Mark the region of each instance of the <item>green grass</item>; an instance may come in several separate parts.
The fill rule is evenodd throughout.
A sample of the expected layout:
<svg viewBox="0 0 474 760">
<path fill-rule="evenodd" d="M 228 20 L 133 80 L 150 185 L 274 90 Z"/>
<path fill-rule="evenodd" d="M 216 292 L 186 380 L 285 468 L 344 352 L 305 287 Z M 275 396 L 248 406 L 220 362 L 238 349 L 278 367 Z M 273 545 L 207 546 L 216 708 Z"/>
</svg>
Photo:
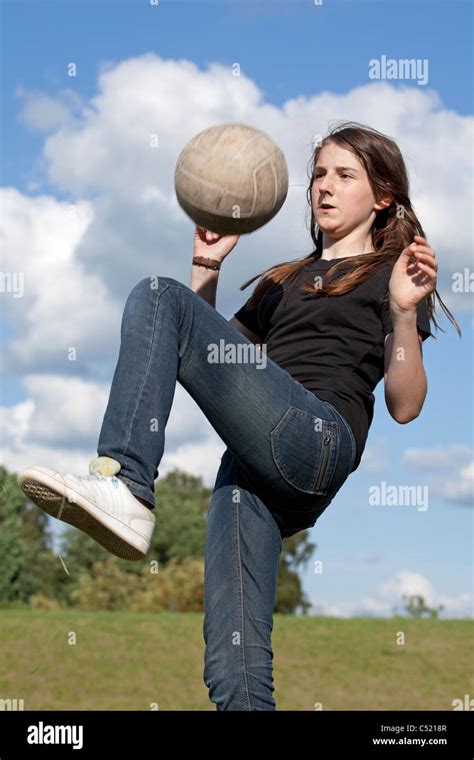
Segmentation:
<svg viewBox="0 0 474 760">
<path fill-rule="evenodd" d="M 105 612 L 0 610 L 0 698 L 24 699 L 24 710 L 149 710 L 151 703 L 158 703 L 160 710 L 214 710 L 202 678 L 204 646 L 201 614 L 140 614 Z M 315 703 L 322 703 L 323 710 L 452 710 L 452 700 L 474 693 L 472 674 L 473 622 L 468 620 L 446 620 L 305 618 L 275 614 L 273 635 L 275 697 L 278 710 L 315 710 Z M 398 631 L 405 633 L 405 645 L 396 645 Z M 76 635 L 76 646 L 67 643 L 70 632 Z"/>
</svg>

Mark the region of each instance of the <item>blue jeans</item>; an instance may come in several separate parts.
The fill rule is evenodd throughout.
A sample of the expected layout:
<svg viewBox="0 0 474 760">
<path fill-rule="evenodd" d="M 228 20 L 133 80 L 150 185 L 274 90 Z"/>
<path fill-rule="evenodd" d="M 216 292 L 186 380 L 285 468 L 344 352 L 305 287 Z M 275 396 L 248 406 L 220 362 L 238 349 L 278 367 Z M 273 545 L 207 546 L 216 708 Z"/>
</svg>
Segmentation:
<svg viewBox="0 0 474 760">
<path fill-rule="evenodd" d="M 141 280 L 130 292 L 123 312 L 120 350 L 98 444 L 98 454 L 113 457 L 121 463 L 120 477 L 135 495 L 146 500 L 152 510 L 155 506 L 154 485 L 164 450 L 166 428 L 177 381 L 187 390 L 227 447 L 222 457 L 208 509 L 205 561 L 205 613 L 203 631 L 206 646 L 204 680 L 217 710 L 276 710 L 273 695 L 271 632 L 282 539 L 314 525 L 352 471 L 356 455 L 355 439 L 349 425 L 331 404 L 316 397 L 257 348 L 206 301 L 181 282 L 165 276 Z"/>
</svg>

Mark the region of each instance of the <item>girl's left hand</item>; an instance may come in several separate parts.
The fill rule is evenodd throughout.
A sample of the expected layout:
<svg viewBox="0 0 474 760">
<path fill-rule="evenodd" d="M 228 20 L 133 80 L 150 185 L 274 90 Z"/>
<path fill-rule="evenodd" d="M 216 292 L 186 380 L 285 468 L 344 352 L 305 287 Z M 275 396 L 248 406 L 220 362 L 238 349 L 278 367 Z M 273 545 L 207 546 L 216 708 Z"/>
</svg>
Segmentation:
<svg viewBox="0 0 474 760">
<path fill-rule="evenodd" d="M 408 311 L 416 309 L 417 305 L 436 289 L 437 275 L 438 266 L 435 253 L 424 237 L 416 235 L 412 244 L 404 249 L 393 268 L 389 284 L 390 301 L 391 307 L 403 311 Z"/>
</svg>

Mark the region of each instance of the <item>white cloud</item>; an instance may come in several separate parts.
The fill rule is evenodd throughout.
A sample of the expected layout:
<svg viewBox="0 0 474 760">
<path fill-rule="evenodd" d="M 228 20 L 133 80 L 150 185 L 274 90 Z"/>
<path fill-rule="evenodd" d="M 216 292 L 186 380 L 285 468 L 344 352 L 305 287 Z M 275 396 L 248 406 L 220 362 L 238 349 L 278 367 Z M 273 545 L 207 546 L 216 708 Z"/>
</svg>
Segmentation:
<svg viewBox="0 0 474 760">
<path fill-rule="evenodd" d="M 26 90 L 22 85 L 16 88 L 16 96 L 24 101 L 19 120 L 23 124 L 37 131 L 48 131 L 65 127 L 72 127 L 74 123 L 73 112 L 83 105 L 82 99 L 74 90 L 66 89 L 59 92 L 53 97 L 40 92 Z"/>
<path fill-rule="evenodd" d="M 449 501 L 462 504 L 473 507 L 474 505 L 474 460 L 467 465 L 459 468 L 456 477 L 442 479 L 438 479 L 433 483 L 437 490 Z"/>
<path fill-rule="evenodd" d="M 221 458 L 226 448 L 219 437 L 214 434 L 201 441 L 194 440 L 180 446 L 175 450 L 171 452 L 168 451 L 163 459 L 163 465 L 159 467 L 160 477 L 164 476 L 175 467 L 177 467 L 196 477 L 202 477 L 203 481 L 209 487 L 213 488 Z"/>
<path fill-rule="evenodd" d="M 430 581 L 423 574 L 407 570 L 401 570 L 393 576 L 382 582 L 376 587 L 375 592 L 372 596 L 365 596 L 356 601 L 337 601 L 327 603 L 321 600 L 315 601 L 311 609 L 310 614 L 324 615 L 342 617 L 363 616 L 385 617 L 393 615 L 395 607 L 398 612 L 403 612 L 403 594 L 408 597 L 417 595 L 422 596 L 426 604 L 431 608 L 444 607 L 440 612 L 440 617 L 473 617 L 473 601 L 472 594 L 461 591 L 454 595 L 448 595 L 436 591 Z"/>
<path fill-rule="evenodd" d="M 407 448 L 404 452 L 402 458 L 402 464 L 408 467 L 430 470 L 436 472 L 440 470 L 453 470 L 463 464 L 467 464 L 471 461 L 473 453 L 471 447 L 464 445 L 454 445 L 424 448 Z"/>
<path fill-rule="evenodd" d="M 20 447 L 25 440 L 32 444 L 45 445 L 77 446 L 92 440 L 97 432 L 107 401 L 108 393 L 105 385 L 72 377 L 68 378 L 57 375 L 38 374 L 25 376 L 23 382 L 29 398 L 27 402 L 22 402 L 10 408 L 3 408 L 2 412 L 8 432 L 14 435 L 18 417 L 22 418 L 21 434 L 17 432 L 17 443 Z"/>
<path fill-rule="evenodd" d="M 98 79 L 98 94 L 78 111 L 76 103 L 71 105 L 71 119 L 46 140 L 42 158 L 50 182 L 62 190 L 80 196 L 92 190 L 96 196 L 94 221 L 77 255 L 83 262 L 94 263 L 97 272 L 109 271 L 111 258 L 122 262 L 114 276 L 122 288 L 130 269 L 126 260 L 133 256 L 133 272 L 160 268 L 179 278 L 188 278 L 192 228 L 177 204 L 174 191 L 174 166 L 182 147 L 193 135 L 211 124 L 226 121 L 245 121 L 269 132 L 285 152 L 290 172 L 290 191 L 286 204 L 271 224 L 241 241 L 236 253 L 225 263 L 234 284 L 248 276 L 250 259 L 244 254 L 248 250 L 262 268 L 279 260 L 300 257 L 311 250 L 309 235 L 305 227 L 307 169 L 313 135 L 325 133 L 336 114 L 372 125 L 397 139 L 411 173 L 413 201 L 441 262 L 438 289 L 460 308 L 472 308 L 469 294 L 452 296 L 451 273 L 470 265 L 471 235 L 469 222 L 471 205 L 471 173 L 464 157 L 470 154 L 472 119 L 444 108 L 435 91 L 409 87 L 403 88 L 380 82 L 357 87 L 344 94 L 321 93 L 309 98 L 301 96 L 287 100 L 280 108 L 265 102 L 263 93 L 246 75 L 233 76 L 232 68 L 213 63 L 205 71 L 186 60 L 164 60 L 152 52 L 105 67 Z M 455 197 L 458 223 L 455 242 L 444 212 L 446 197 Z M 37 117 L 24 90 L 26 101 L 22 116 L 32 126 L 42 127 L 46 117 Z M 158 147 L 150 147 L 150 136 L 158 136 Z M 64 92 L 57 99 L 64 108 Z"/>
<path fill-rule="evenodd" d="M 451 502 L 474 507 L 474 465 L 472 448 L 464 445 L 453 445 L 442 447 L 408 449 L 404 452 L 402 463 L 409 467 L 424 469 L 435 473 L 428 481 L 428 486 L 432 494 L 438 494 Z"/>
<path fill-rule="evenodd" d="M 403 596 L 422 595 L 428 605 L 435 604 L 435 593 L 431 582 L 422 574 L 406 570 L 402 570 L 394 576 L 383 582 L 377 588 L 377 597 L 384 603 L 397 603 Z"/>
<path fill-rule="evenodd" d="M 110 385 L 73 378 L 43 375 L 30 375 L 24 379 L 29 399 L 9 407 L 0 407 L 0 422 L 4 432 L 2 449 L 0 454 L 1 462 L 9 470 L 17 473 L 29 466 L 36 464 L 60 471 L 87 474 L 89 461 L 97 455 L 97 442 L 109 395 Z M 203 478 L 203 482 L 209 487 L 213 486 L 225 446 L 197 405 L 184 388 L 177 383 L 174 401 L 165 432 L 165 453 L 159 468 L 158 480 L 175 467 Z"/>
<path fill-rule="evenodd" d="M 22 447 L 28 439 L 30 424 L 35 408 L 35 401 L 30 398 L 22 402 L 9 407 L 0 407 L 0 418 L 3 435 L 4 446 L 11 451 L 15 451 Z"/>
<path fill-rule="evenodd" d="M 23 297 L 14 297 L 13 293 L 5 293 L 2 297 L 3 314 L 13 326 L 13 336 L 5 347 L 2 360 L 3 371 L 21 373 L 29 370 L 64 373 L 72 368 L 70 348 L 75 349 L 77 374 L 84 374 L 94 361 L 100 361 L 104 348 L 120 334 L 121 305 L 108 297 L 106 277 L 103 281 L 96 275 L 93 268 L 86 269 L 76 258 L 76 249 L 93 216 L 93 208 L 89 202 L 79 202 L 73 206 L 46 196 L 29 198 L 11 187 L 1 192 L 3 252 L 3 271 L 23 274 Z"/>
</svg>

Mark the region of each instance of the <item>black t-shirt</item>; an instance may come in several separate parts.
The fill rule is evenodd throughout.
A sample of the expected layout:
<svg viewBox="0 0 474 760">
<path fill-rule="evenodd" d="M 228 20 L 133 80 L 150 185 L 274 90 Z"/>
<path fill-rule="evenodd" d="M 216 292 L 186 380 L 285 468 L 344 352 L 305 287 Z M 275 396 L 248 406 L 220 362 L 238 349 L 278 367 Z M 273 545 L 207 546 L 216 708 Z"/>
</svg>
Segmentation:
<svg viewBox="0 0 474 760">
<path fill-rule="evenodd" d="M 357 447 L 354 470 L 360 462 L 373 416 L 374 400 L 373 389 L 384 376 L 384 336 L 393 330 L 388 299 L 384 304 L 382 299 L 388 288 L 393 264 L 384 265 L 373 275 L 347 293 L 337 296 L 313 296 L 300 290 L 304 279 L 314 286 L 314 277 L 322 275 L 338 262 L 352 258 L 347 256 L 331 260 L 313 259 L 282 285 L 273 286 L 272 291 L 266 294 L 257 307 L 247 310 L 242 306 L 233 316 L 265 342 L 267 356 L 319 398 L 332 404 L 347 421 L 353 432 Z M 425 299 L 417 306 L 417 326 L 423 340 L 431 335 L 427 304 Z M 343 265 L 334 278 L 342 276 L 347 268 Z"/>
</svg>

